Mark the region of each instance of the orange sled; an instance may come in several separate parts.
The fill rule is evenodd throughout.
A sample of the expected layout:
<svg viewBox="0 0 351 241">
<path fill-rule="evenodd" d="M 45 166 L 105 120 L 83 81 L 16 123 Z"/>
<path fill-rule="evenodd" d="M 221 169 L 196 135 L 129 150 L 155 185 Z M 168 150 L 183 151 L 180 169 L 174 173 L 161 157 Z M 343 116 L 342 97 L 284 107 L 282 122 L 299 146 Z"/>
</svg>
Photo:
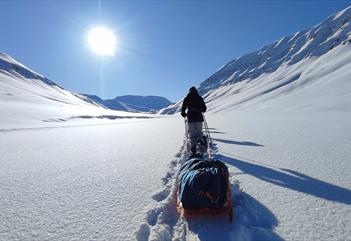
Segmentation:
<svg viewBox="0 0 351 241">
<path fill-rule="evenodd" d="M 223 206 L 219 208 L 203 208 L 205 209 L 192 210 L 183 208 L 182 202 L 178 199 L 177 205 L 177 209 L 178 213 L 186 219 L 194 219 L 207 217 L 216 216 L 226 216 L 229 223 L 233 223 L 233 204 L 232 195 L 231 191 L 230 184 L 228 184 L 227 193 L 227 200 L 224 206 Z"/>
</svg>

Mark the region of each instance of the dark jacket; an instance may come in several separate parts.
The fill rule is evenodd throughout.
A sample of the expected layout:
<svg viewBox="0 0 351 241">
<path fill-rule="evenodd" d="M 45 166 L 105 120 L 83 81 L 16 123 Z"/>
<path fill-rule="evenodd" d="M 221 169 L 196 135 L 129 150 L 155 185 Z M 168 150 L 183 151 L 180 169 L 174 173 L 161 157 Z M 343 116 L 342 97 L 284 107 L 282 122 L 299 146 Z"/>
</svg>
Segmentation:
<svg viewBox="0 0 351 241">
<path fill-rule="evenodd" d="M 203 99 L 198 93 L 197 91 L 193 91 L 188 93 L 183 102 L 183 104 L 181 110 L 181 114 L 183 117 L 187 116 L 188 120 L 189 123 L 194 122 L 203 122 L 204 120 L 202 114 L 202 113 L 206 111 L 207 108 Z M 187 113 L 185 113 L 186 109 L 188 109 Z"/>
</svg>

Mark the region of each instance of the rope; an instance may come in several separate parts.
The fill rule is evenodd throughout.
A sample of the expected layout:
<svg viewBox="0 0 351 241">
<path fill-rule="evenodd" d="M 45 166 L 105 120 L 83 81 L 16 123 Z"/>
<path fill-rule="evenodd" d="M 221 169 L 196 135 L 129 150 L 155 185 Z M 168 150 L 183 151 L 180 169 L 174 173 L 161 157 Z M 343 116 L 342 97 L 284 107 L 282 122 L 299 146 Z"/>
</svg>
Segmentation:
<svg viewBox="0 0 351 241">
<path fill-rule="evenodd" d="M 212 150 L 213 144 L 213 143 L 212 139 L 210 135 L 210 133 L 206 119 L 204 113 L 203 115 L 204 123 L 205 127 L 205 131 L 208 141 L 207 139 L 208 147 L 208 152 L 209 158 L 211 161 L 212 157 L 213 149 Z"/>
<path fill-rule="evenodd" d="M 190 145 L 189 147 L 190 139 L 190 138 L 188 130 L 188 122 L 186 116 L 184 119 L 185 127 L 186 143 L 185 142 L 186 148 L 187 153 L 190 149 L 191 147 Z"/>
<path fill-rule="evenodd" d="M 203 114 L 204 124 L 205 135 L 207 139 L 207 149 L 208 155 L 210 160 L 212 160 L 212 154 L 214 153 L 213 148 L 213 141 L 211 137 L 209 128 L 205 117 L 203 113 L 202 116 Z M 187 118 L 184 118 L 185 128 L 186 138 L 188 142 L 190 139 L 188 131 L 188 123 Z"/>
</svg>

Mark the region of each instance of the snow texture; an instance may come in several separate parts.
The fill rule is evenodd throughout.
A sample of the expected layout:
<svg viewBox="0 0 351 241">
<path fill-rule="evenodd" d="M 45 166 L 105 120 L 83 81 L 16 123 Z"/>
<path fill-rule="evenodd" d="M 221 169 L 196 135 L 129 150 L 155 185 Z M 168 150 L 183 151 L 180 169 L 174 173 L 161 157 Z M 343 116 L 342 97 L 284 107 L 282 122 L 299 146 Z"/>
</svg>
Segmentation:
<svg viewBox="0 0 351 241">
<path fill-rule="evenodd" d="M 0 240 L 131 240 L 138 223 L 142 221 L 143 207 L 150 205 L 154 191 L 162 186 L 160 179 L 167 170 L 166 163 L 174 157 L 174 147 L 180 145 L 183 135 L 179 121 L 171 118 L 166 123 L 162 119 L 154 120 L 132 120 L 122 123 L 117 120 L 115 124 L 80 126 L 43 129 L 19 130 L 0 133 L 0 154 L 1 158 L 0 179 Z M 167 135 L 159 135 L 150 139 L 156 129 L 163 133 L 169 133 L 172 138 Z M 171 124 L 174 128 L 169 130 Z"/>
<path fill-rule="evenodd" d="M 206 116 L 216 148 L 215 157 L 226 163 L 229 168 L 234 206 L 234 219 L 232 225 L 223 216 L 209 216 L 191 219 L 183 218 L 177 211 L 177 177 L 181 163 L 187 158 L 185 150 L 184 124 L 179 114 L 165 116 L 109 110 L 85 97 L 68 91 L 29 69 L 6 54 L 0 54 L 0 157 L 0 241 L 19 240 L 178 240 L 237 240 L 250 241 L 273 240 L 305 241 L 316 240 L 351 241 L 351 163 L 351 106 L 349 24 L 350 7 L 313 28 L 283 39 L 256 52 L 242 57 L 227 64 L 200 86 L 210 110 Z M 181 102 L 162 112 L 175 112 Z"/>
</svg>

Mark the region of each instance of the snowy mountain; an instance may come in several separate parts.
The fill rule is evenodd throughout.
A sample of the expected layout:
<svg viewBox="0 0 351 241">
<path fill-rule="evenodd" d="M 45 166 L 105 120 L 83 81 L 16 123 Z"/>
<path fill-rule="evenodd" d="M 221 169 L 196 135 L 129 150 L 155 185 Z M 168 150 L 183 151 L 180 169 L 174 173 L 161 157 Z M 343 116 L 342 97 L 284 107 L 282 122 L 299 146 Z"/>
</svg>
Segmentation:
<svg viewBox="0 0 351 241">
<path fill-rule="evenodd" d="M 123 105 L 117 102 L 113 102 L 108 100 L 104 100 L 99 97 L 100 96 L 95 95 L 85 94 L 80 94 L 82 95 L 86 97 L 87 97 L 87 101 L 91 102 L 92 103 L 98 104 L 105 107 L 109 109 L 115 110 L 128 111 L 128 109 Z"/>
<path fill-rule="evenodd" d="M 145 112 L 159 110 L 168 106 L 172 104 L 169 100 L 164 97 L 156 96 L 142 96 L 130 95 L 126 95 L 124 96 L 120 96 L 110 100 L 106 100 L 107 102 L 112 104 L 119 103 L 123 105 L 130 110 L 141 111 L 147 111 Z"/>
<path fill-rule="evenodd" d="M 110 109 L 134 112 L 154 112 L 166 107 L 172 104 L 169 100 L 164 97 L 156 96 L 146 96 L 128 95 L 115 97 L 114 99 L 106 99 L 104 100 L 99 97 L 95 95 L 91 95 L 83 94 L 95 103 L 97 103 Z"/>
<path fill-rule="evenodd" d="M 45 104 L 54 102 L 55 103 L 63 103 L 84 106 L 91 106 L 92 104 L 99 107 L 97 103 L 88 102 L 85 97 L 68 91 L 64 89 L 55 83 L 30 69 L 4 53 L 0 53 L 0 59 L 1 89 L 0 87 L 1 95 L 1 99 L 9 102 L 21 99 L 20 100 L 32 103 L 36 103 Z"/>
<path fill-rule="evenodd" d="M 274 43 L 265 46 L 259 50 L 242 56 L 227 63 L 211 76 L 199 85 L 198 91 L 205 98 L 210 111 L 217 112 L 226 110 L 241 109 L 253 105 L 257 108 L 276 108 L 283 109 L 295 107 L 301 109 L 318 109 L 322 108 L 333 109 L 338 108 L 351 110 L 351 104 L 349 99 L 351 84 L 347 77 L 351 75 L 351 7 L 329 17 L 323 22 L 308 30 L 298 32 L 290 36 L 284 37 Z M 179 111 L 181 100 L 174 105 L 164 109 L 159 113 L 170 114 Z"/>
<path fill-rule="evenodd" d="M 89 118 L 105 116 L 129 116 L 134 115 L 124 112 L 120 112 L 109 110 L 97 101 L 93 101 L 85 96 L 73 93 L 64 89 L 55 83 L 30 69 L 4 53 L 0 53 L 0 112 L 6 114 L 2 116 L 0 123 L 1 128 L 10 128 L 15 127 L 17 128 L 23 124 L 27 126 L 36 125 L 41 125 L 47 122 L 62 122 L 82 116 Z"/>
<path fill-rule="evenodd" d="M 183 121 L 180 115 L 169 115 L 162 118 L 144 118 L 151 115 L 109 110 L 100 106 L 101 99 L 96 96 L 85 97 L 67 91 L 4 54 L 0 55 L 0 185 L 0 240 L 118 240 L 159 241 L 172 240 L 185 241 L 196 240 L 207 241 L 220 240 L 251 241 L 350 240 L 351 200 L 351 166 L 350 55 L 349 37 L 340 38 L 338 45 L 321 55 L 307 55 L 294 64 L 285 59 L 274 72 L 266 72 L 239 80 L 229 78 L 241 69 L 238 59 L 223 67 L 199 87 L 211 111 L 206 116 L 214 146 L 214 157 L 226 164 L 229 169 L 234 211 L 234 223 L 228 223 L 227 218 L 211 214 L 186 218 L 180 215 L 177 210 L 178 176 L 181 164 L 187 160 L 187 144 Z M 348 9 L 330 18 L 329 25 L 341 18 L 348 17 Z M 318 52 L 322 42 L 311 53 Z M 278 58 L 273 46 L 271 54 Z M 350 28 L 347 21 L 342 29 Z M 172 110 L 179 108 L 179 102 Z M 69 119 L 70 124 L 62 126 Z M 328 35 L 327 40 L 335 35 Z"/>
</svg>

